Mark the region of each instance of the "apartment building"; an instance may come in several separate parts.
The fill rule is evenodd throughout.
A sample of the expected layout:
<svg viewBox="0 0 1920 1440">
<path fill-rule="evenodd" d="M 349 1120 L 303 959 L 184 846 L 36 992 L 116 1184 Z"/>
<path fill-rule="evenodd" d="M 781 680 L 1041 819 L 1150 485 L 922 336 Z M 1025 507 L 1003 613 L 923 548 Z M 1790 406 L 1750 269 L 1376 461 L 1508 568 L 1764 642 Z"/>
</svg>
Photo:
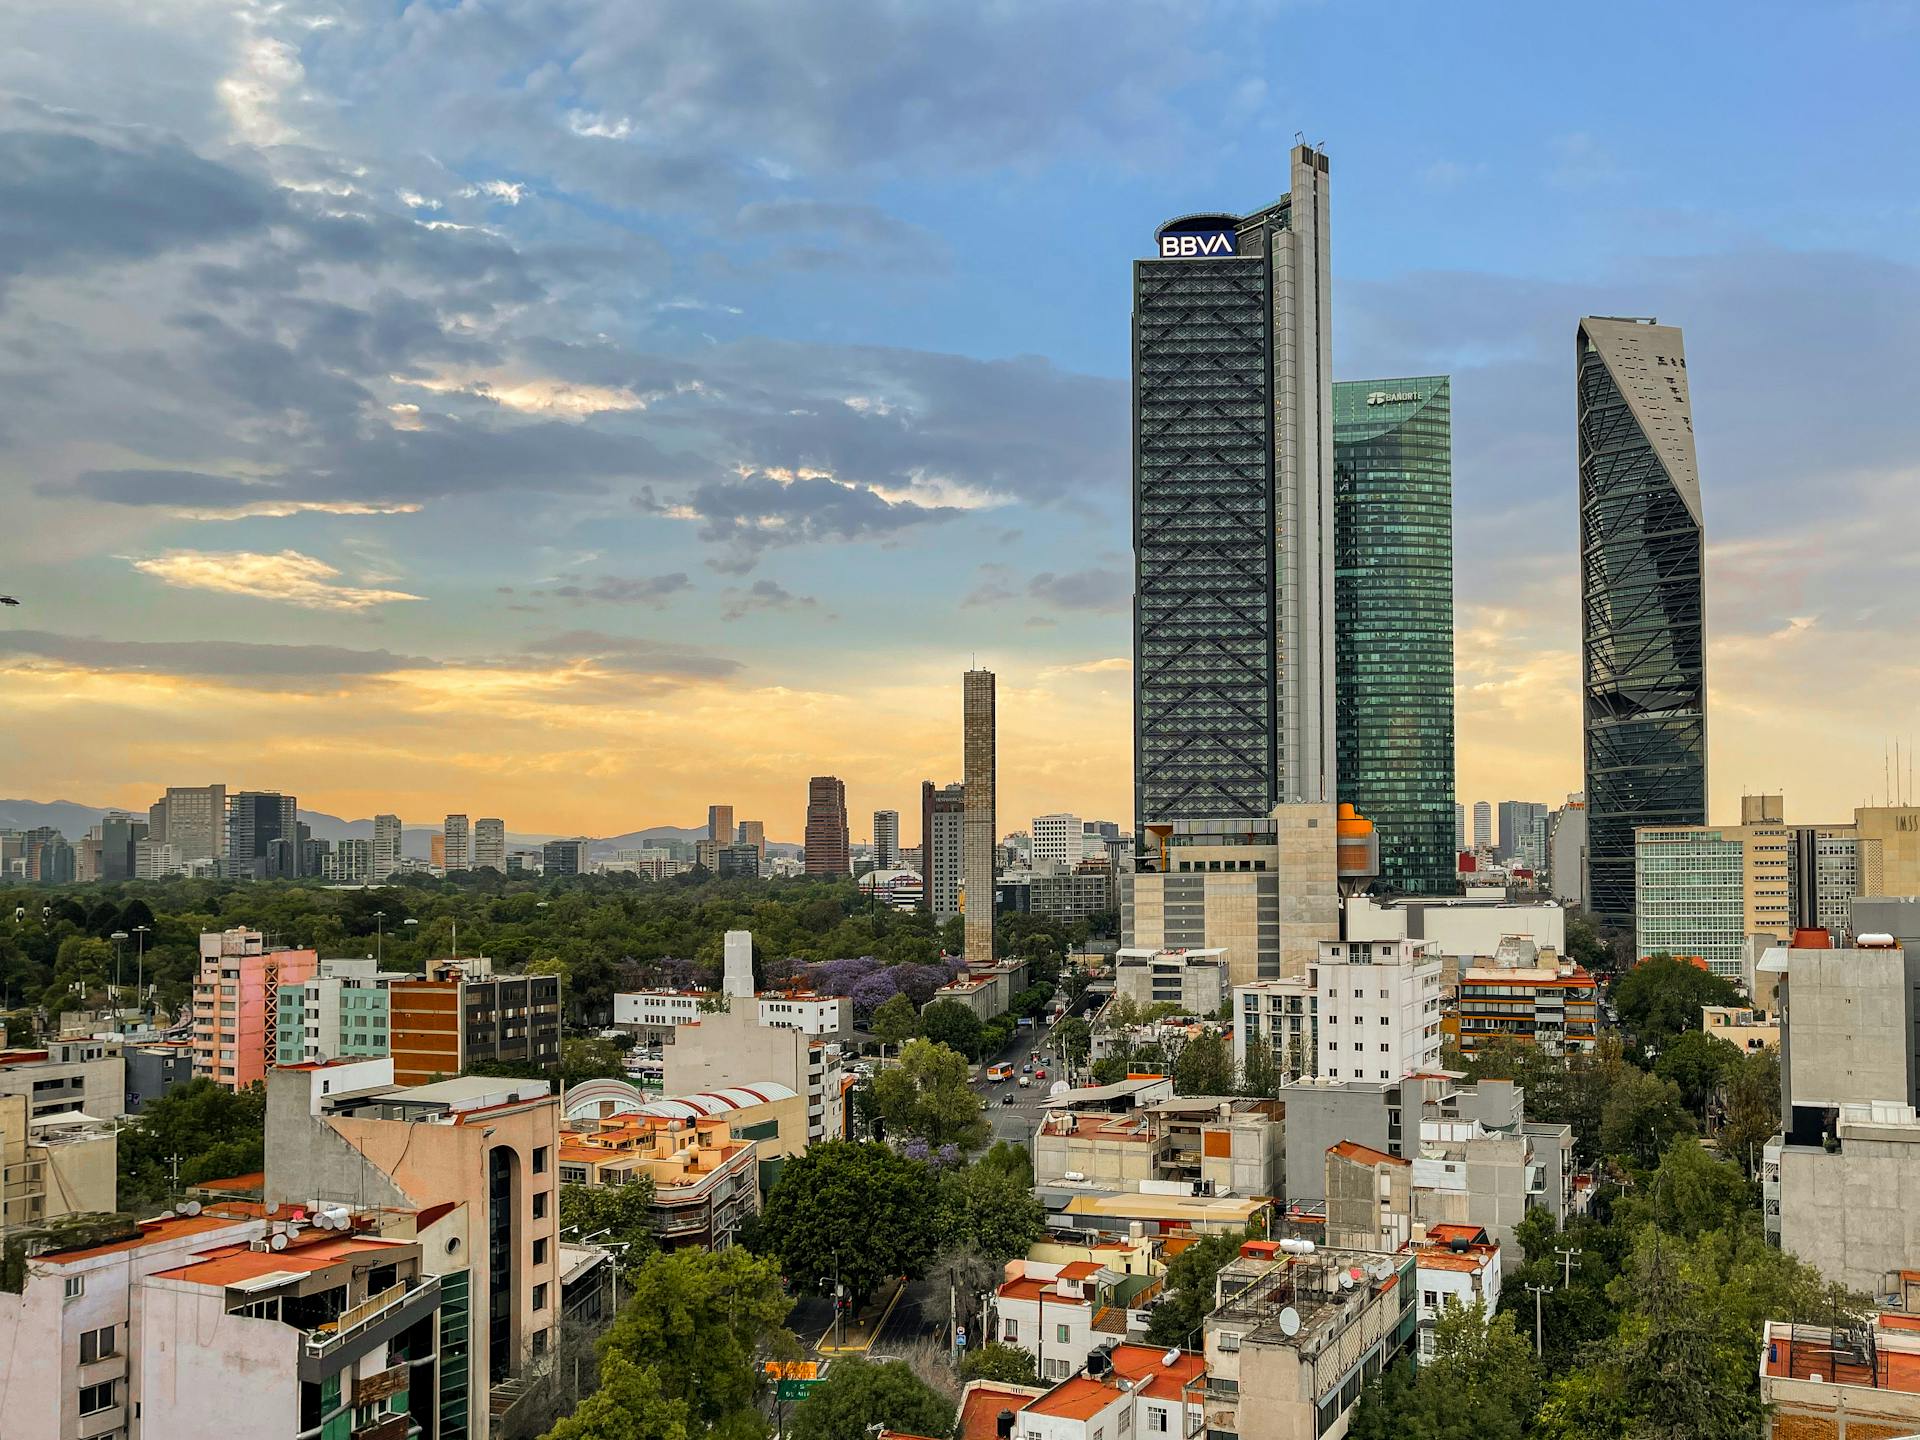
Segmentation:
<svg viewBox="0 0 1920 1440">
<path fill-rule="evenodd" d="M 1731 979 L 1739 977 L 1742 946 L 1749 935 L 1790 936 L 1793 927 L 1791 892 L 1793 845 L 1779 796 L 1747 796 L 1742 799 L 1742 824 L 1735 826 L 1667 826 L 1635 830 L 1635 924 L 1637 953 L 1642 956 L 1662 953 L 1703 959 L 1712 973 Z"/>
<path fill-rule="evenodd" d="M 194 1074 L 235 1090 L 260 1082 L 279 1057 L 278 1023 L 280 986 L 304 982 L 315 974 L 319 963 L 316 951 L 271 947 L 261 932 L 238 928 L 200 936 L 201 960 L 192 995 Z"/>
<path fill-rule="evenodd" d="M 487 956 L 431 961 L 425 978 L 395 978 L 387 985 L 389 1044 L 398 1083 L 415 1084 L 457 1075 L 480 1062 L 518 1062 L 547 1069 L 560 1063 L 561 1001 L 558 975 L 496 975 Z"/>
<path fill-rule="evenodd" d="M 75 1110 L 36 1118 L 30 1112 L 30 1097 L 17 1093 L 0 1095 L 0 1234 L 10 1234 L 20 1227 L 41 1225 L 68 1215 L 112 1212 L 117 1208 L 116 1127 L 111 1121 L 91 1118 Z"/>
<path fill-rule="evenodd" d="M 559 1176 L 561 1183 L 616 1187 L 644 1178 L 652 1183 L 651 1222 L 662 1248 L 718 1249 L 731 1244 L 739 1228 L 759 1210 L 757 1141 L 735 1135 L 728 1117 L 686 1119 L 642 1112 L 569 1122 L 559 1138 Z"/>
<path fill-rule="evenodd" d="M 1284 1082 L 1316 1073 L 1318 1064 L 1317 973 L 1310 971 L 1297 976 L 1233 986 L 1233 1039 L 1235 1067 L 1244 1072 L 1250 1053 L 1263 1046 L 1271 1053 L 1276 1072 Z"/>
<path fill-rule="evenodd" d="M 1478 1302 L 1490 1317 L 1497 1311 L 1503 1278 L 1502 1249 L 1481 1226 L 1446 1224 L 1416 1226 L 1409 1247 L 1415 1259 L 1419 1306 L 1416 1354 L 1423 1365 L 1435 1356 L 1435 1329 L 1440 1316 L 1451 1307 L 1471 1307 Z"/>
<path fill-rule="evenodd" d="M 1142 1007 L 1164 1003 L 1176 1004 L 1183 1014 L 1212 1018 L 1228 1000 L 1228 959 L 1226 949 L 1217 947 L 1188 950 L 1162 950 L 1139 948 L 1121 948 L 1116 955 L 1114 981 L 1115 995 Z"/>
<path fill-rule="evenodd" d="M 1327 1078 L 1390 1081 L 1437 1066 L 1441 1046 L 1440 961 L 1429 954 L 1424 941 L 1322 942 L 1314 972 L 1319 1073 Z"/>
<path fill-rule="evenodd" d="M 1197 1353 L 1135 1344 L 1119 1344 L 1090 1354 L 1086 1372 L 1071 1376 L 1019 1408 L 1009 1428 L 1001 1421 L 1000 1440 L 1011 1440 L 1015 1432 L 1025 1440 L 1114 1440 L 1124 1436 L 1181 1438 L 1196 1435 L 1203 1426 L 1207 1361 Z"/>
<path fill-rule="evenodd" d="M 374 958 L 322 959 L 312 977 L 297 984 L 282 984 L 278 992 L 277 1063 L 282 1065 L 388 1055 L 390 1039 L 389 984 L 394 977 L 380 972 Z"/>
<path fill-rule="evenodd" d="M 1144 1334 L 1146 1319 L 1142 1307 L 1162 1289 L 1159 1277 L 1126 1274 L 1089 1259 L 1055 1263 L 1031 1259 L 1009 1261 L 1005 1279 L 995 1288 L 992 1340 L 1024 1351 L 1035 1358 L 1037 1374 L 1046 1382 L 1063 1381 L 1083 1371 L 1097 1348 L 1111 1345 L 1133 1333 Z"/>
<path fill-rule="evenodd" d="M 45 1047 L 0 1050 L 0 1098 L 19 1096 L 27 1102 L 27 1119 L 35 1121 L 71 1111 L 102 1119 L 113 1119 L 125 1112 L 125 1065 L 114 1042 L 89 1038 L 51 1041 Z"/>
<path fill-rule="evenodd" d="M 1140 1193 L 1224 1197 L 1269 1197 L 1283 1193 L 1285 1173 L 1285 1108 L 1279 1101 L 1237 1097 L 1143 1097 L 1151 1090 L 1125 1095 L 1123 1087 L 1098 1087 L 1064 1094 L 1053 1101 L 1033 1136 L 1035 1185 Z M 1109 1108 L 1098 1098 L 1113 1091 L 1116 1104 Z"/>
<path fill-rule="evenodd" d="M 274 1070 L 268 1080 L 264 1202 L 268 1205 L 323 1205 L 400 1209 L 435 1227 L 433 1242 L 423 1245 L 424 1267 L 438 1277 L 444 1327 L 449 1311 L 460 1340 L 445 1347 L 440 1369 L 441 1430 L 462 1440 L 479 1440 L 512 1427 L 512 1412 L 525 1399 L 526 1382 L 555 1346 L 563 1278 L 558 1207 L 559 1103 L 545 1082 L 462 1077 L 424 1086 L 391 1085 L 392 1061 L 383 1059 Z M 440 1227 L 458 1223 L 459 1233 L 442 1235 Z"/>
<path fill-rule="evenodd" d="M 751 999 L 761 1024 L 794 1029 L 808 1035 L 838 1038 L 851 1029 L 851 1001 L 845 997 L 818 995 L 806 990 L 761 992 Z M 677 1026 L 694 1022 L 720 1007 L 723 997 L 712 992 L 645 991 L 616 993 L 613 998 L 613 1024 L 646 1033 L 669 1032 Z"/>
<path fill-rule="evenodd" d="M 1502 1037 L 1534 1045 L 1556 1054 L 1593 1048 L 1598 1022 L 1598 992 L 1596 980 L 1579 965 L 1563 963 L 1553 966 L 1476 967 L 1462 971 L 1457 992 L 1457 1013 L 1443 1022 L 1443 1029 L 1454 1028 L 1460 1052 L 1470 1056 L 1491 1040 Z"/>
</svg>

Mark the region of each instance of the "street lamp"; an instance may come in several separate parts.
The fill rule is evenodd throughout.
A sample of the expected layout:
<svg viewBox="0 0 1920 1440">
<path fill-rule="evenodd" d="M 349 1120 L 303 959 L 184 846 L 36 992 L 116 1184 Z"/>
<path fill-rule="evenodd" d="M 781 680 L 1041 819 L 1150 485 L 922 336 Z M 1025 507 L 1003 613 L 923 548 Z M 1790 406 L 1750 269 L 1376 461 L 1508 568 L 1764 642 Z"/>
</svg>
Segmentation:
<svg viewBox="0 0 1920 1440">
<path fill-rule="evenodd" d="M 115 944 L 116 956 L 115 976 L 113 990 L 117 991 L 120 986 L 122 978 L 122 961 L 124 941 L 129 937 L 128 931 L 116 930 L 108 936 Z M 110 991 L 110 1009 L 116 1008 L 118 1002 Z"/>
<path fill-rule="evenodd" d="M 407 931 L 410 944 L 417 942 L 418 922 L 416 918 L 409 917 L 402 922 Z M 422 968 L 424 972 L 427 967 L 423 964 Z"/>
<path fill-rule="evenodd" d="M 137 1005 L 144 1013 L 144 941 L 146 934 L 150 933 L 151 927 L 144 925 L 134 927 L 137 949 Z"/>
<path fill-rule="evenodd" d="M 373 913 L 376 920 L 376 966 L 378 967 L 383 948 L 383 924 L 385 916 L 384 910 L 380 910 Z"/>
</svg>

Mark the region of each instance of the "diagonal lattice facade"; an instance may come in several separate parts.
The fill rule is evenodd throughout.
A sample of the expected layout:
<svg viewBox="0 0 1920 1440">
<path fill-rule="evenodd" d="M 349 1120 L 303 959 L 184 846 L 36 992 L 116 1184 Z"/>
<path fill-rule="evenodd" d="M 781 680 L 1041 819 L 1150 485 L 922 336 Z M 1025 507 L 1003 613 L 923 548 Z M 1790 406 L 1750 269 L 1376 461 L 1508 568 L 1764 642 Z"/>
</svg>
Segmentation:
<svg viewBox="0 0 1920 1440">
<path fill-rule="evenodd" d="M 1581 529 L 1584 740 L 1591 908 L 1601 918 L 1624 924 L 1635 910 L 1635 827 L 1706 824 L 1706 762 L 1702 534 L 1684 361 L 1678 329 L 1635 322 L 1589 319 L 1580 326 L 1576 375 Z"/>
<path fill-rule="evenodd" d="M 1139 821 L 1267 814 L 1275 802 L 1275 529 L 1267 266 L 1259 257 L 1141 262 L 1135 265 L 1134 379 L 1135 657 L 1135 806 Z"/>
</svg>

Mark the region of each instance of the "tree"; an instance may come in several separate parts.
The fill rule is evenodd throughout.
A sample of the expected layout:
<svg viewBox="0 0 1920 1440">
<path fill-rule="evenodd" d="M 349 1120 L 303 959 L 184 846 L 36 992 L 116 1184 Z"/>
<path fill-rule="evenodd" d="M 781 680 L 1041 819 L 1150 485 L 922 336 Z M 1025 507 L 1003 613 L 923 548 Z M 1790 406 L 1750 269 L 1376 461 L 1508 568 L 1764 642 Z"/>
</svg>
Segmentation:
<svg viewBox="0 0 1920 1440">
<path fill-rule="evenodd" d="M 1224 1037 L 1208 1031 L 1193 1039 L 1182 1048 L 1174 1069 L 1175 1090 L 1180 1095 L 1222 1096 L 1234 1093 L 1234 1070 L 1231 1050 Z"/>
<path fill-rule="evenodd" d="M 1709 1101 L 1741 1059 L 1741 1050 L 1724 1040 L 1695 1027 L 1678 1036 L 1661 1051 L 1654 1066 L 1654 1073 L 1678 1086 L 1684 1101 L 1697 1117 L 1704 1118 Z"/>
<path fill-rule="evenodd" d="M 622 1275 L 629 1283 L 657 1248 L 652 1225 L 653 1181 L 644 1175 L 620 1186 L 561 1185 L 559 1204 L 561 1227 L 576 1239 L 596 1236 L 596 1242 L 618 1249 L 614 1250 Z"/>
<path fill-rule="evenodd" d="M 883 1144 L 830 1140 L 787 1162 L 751 1232 L 754 1248 L 777 1258 L 794 1291 L 829 1289 L 836 1273 L 859 1304 L 895 1277 L 917 1275 L 936 1242 L 929 1219 L 934 1213 L 937 1183 L 927 1166 L 903 1158 Z"/>
<path fill-rule="evenodd" d="M 793 1414 L 789 1430 L 792 1440 L 868 1440 L 873 1425 L 918 1436 L 944 1437 L 952 1432 L 956 1408 L 898 1362 L 877 1364 L 846 1355 L 833 1361 L 825 1379 L 815 1384 Z"/>
<path fill-rule="evenodd" d="M 1511 1312 L 1489 1316 L 1482 1301 L 1469 1306 L 1447 1305 L 1435 1323 L 1435 1357 L 1413 1377 L 1398 1365 L 1371 1385 L 1356 1412 L 1348 1435 L 1360 1440 L 1521 1440 L 1538 1400 L 1540 1380 L 1530 1341 L 1519 1333 Z"/>
<path fill-rule="evenodd" d="M 263 1088 L 254 1086 L 235 1092 L 206 1079 L 196 1079 L 151 1101 L 118 1137 L 118 1191 L 121 1208 L 136 1211 L 164 1203 L 174 1195 L 173 1166 L 177 1163 L 180 1186 L 260 1171 L 264 1162 L 265 1097 Z"/>
<path fill-rule="evenodd" d="M 1062 1019 L 1053 1029 L 1051 1038 L 1053 1044 L 1060 1052 L 1069 1070 L 1077 1070 L 1085 1066 L 1091 1047 L 1091 1028 L 1084 1018 L 1077 1016 L 1070 1016 Z"/>
<path fill-rule="evenodd" d="M 946 1046 L 966 1057 L 975 1058 L 979 1055 L 983 1023 L 969 1006 L 954 1000 L 935 1000 L 922 1011 L 920 1017 L 920 1031 L 929 1041 Z"/>
<path fill-rule="evenodd" d="M 1257 1037 L 1250 1037 L 1247 1045 L 1245 1061 L 1239 1074 L 1238 1094 L 1258 1098 L 1271 1098 L 1276 1096 L 1283 1079 L 1282 1071 L 1270 1045 Z"/>
<path fill-rule="evenodd" d="M 1754 1344 L 1737 1343 L 1745 1339 L 1706 1303 L 1697 1285 L 1683 1274 L 1679 1263 L 1656 1250 L 1639 1264 L 1634 1279 L 1639 1311 L 1624 1324 L 1618 1354 L 1622 1398 L 1634 1440 L 1741 1440 L 1759 1433 L 1765 1412 L 1752 1379 Z"/>
<path fill-rule="evenodd" d="M 962 1380 L 985 1380 L 1018 1385 L 1036 1385 L 1038 1381 L 1036 1362 L 1032 1354 L 1016 1346 L 994 1342 L 967 1352 L 961 1366 Z"/>
<path fill-rule="evenodd" d="M 1780 1128 L 1781 1083 L 1779 1054 L 1773 1047 L 1742 1055 L 1729 1070 L 1724 1081 L 1725 1117 L 1716 1142 L 1723 1154 L 1741 1166 L 1749 1178 L 1757 1172 L 1761 1149 Z"/>
<path fill-rule="evenodd" d="M 928 1038 L 909 1041 L 901 1051 L 898 1063 L 875 1076 L 872 1083 L 876 1111 L 891 1135 L 921 1139 L 934 1148 L 950 1144 L 970 1149 L 984 1143 L 990 1131 L 978 1094 L 969 1083 L 967 1061 L 955 1051 Z"/>
<path fill-rule="evenodd" d="M 691 1408 L 686 1398 L 668 1396 L 656 1371 L 641 1366 L 618 1352 L 608 1354 L 601 1363 L 599 1387 L 579 1403 L 572 1415 L 561 1420 L 548 1431 L 543 1440 L 691 1440 Z"/>
<path fill-rule="evenodd" d="M 1602 1147 L 1607 1155 L 1624 1159 L 1644 1168 L 1654 1167 L 1676 1138 L 1695 1134 L 1693 1122 L 1682 1101 L 1677 1085 L 1629 1067 L 1619 1080 L 1602 1111 L 1600 1132 Z"/>
<path fill-rule="evenodd" d="M 1711 1231 L 1736 1232 L 1757 1215 L 1755 1190 L 1736 1165 L 1710 1155 L 1693 1138 L 1683 1136 L 1673 1141 L 1651 1176 L 1639 1188 L 1635 1197 L 1617 1203 L 1619 1225 L 1635 1232 L 1643 1222 L 1652 1221 L 1663 1233 L 1691 1241 Z"/>
<path fill-rule="evenodd" d="M 746 1423 L 758 1428 L 755 1406 L 762 1377 L 756 1360 L 763 1347 L 777 1353 L 798 1354 L 798 1346 L 783 1325 L 792 1305 L 774 1262 L 736 1247 L 716 1252 L 688 1249 L 653 1257 L 636 1276 L 632 1293 L 601 1342 L 604 1376 L 617 1357 L 656 1376 L 663 1396 L 688 1405 L 688 1418 L 694 1431 L 722 1428 L 739 1434 Z"/>
<path fill-rule="evenodd" d="M 1166 1298 L 1152 1310 L 1147 1340 L 1154 1345 L 1189 1347 L 1205 1316 L 1214 1309 L 1216 1276 L 1221 1268 L 1234 1258 L 1250 1233 L 1230 1232 L 1201 1237 L 1185 1248 L 1168 1266 L 1166 1277 Z"/>
<path fill-rule="evenodd" d="M 891 1046 L 897 1049 L 920 1032 L 919 1019 L 911 999 L 905 993 L 898 993 L 878 1007 L 874 1013 L 871 1025 L 873 1033 L 883 1046 Z"/>
<path fill-rule="evenodd" d="M 1702 1005 L 1735 1005 L 1740 997 L 1732 983 L 1687 961 L 1664 955 L 1647 957 L 1612 984 L 1610 996 L 1622 1024 L 1646 1051 L 1661 1052 L 1684 1032 L 1700 1028 Z"/>
<path fill-rule="evenodd" d="M 939 1230 L 943 1248 L 963 1246 L 978 1251 L 996 1268 L 1025 1253 L 1045 1232 L 1045 1211 L 1032 1194 L 1030 1174 L 1022 1175 L 984 1157 L 971 1166 L 945 1175 L 940 1182 Z"/>
</svg>

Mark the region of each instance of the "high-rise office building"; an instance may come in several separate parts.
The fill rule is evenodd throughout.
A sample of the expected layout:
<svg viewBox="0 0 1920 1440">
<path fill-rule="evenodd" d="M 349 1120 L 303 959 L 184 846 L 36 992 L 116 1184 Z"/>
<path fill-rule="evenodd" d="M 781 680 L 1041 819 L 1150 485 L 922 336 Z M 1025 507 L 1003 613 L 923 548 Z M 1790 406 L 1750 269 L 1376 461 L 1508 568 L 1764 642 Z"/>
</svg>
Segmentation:
<svg viewBox="0 0 1920 1440">
<path fill-rule="evenodd" d="M 1549 815 L 1549 807 L 1542 803 L 1503 800 L 1498 806 L 1495 857 L 1503 862 L 1527 858 L 1536 825 Z"/>
<path fill-rule="evenodd" d="M 1082 859 L 1082 823 L 1079 817 L 1065 812 L 1034 817 L 1032 824 L 1032 865 L 1036 869 L 1047 863 L 1070 866 Z"/>
<path fill-rule="evenodd" d="M 1492 807 L 1489 801 L 1477 801 L 1473 807 L 1473 847 L 1475 851 L 1484 851 L 1492 846 Z"/>
<path fill-rule="evenodd" d="M 1467 832 L 1466 809 L 1463 804 L 1456 803 L 1454 807 L 1455 821 L 1455 846 L 1458 851 L 1466 849 Z"/>
<path fill-rule="evenodd" d="M 963 774 L 964 802 L 962 854 L 965 931 L 964 957 L 969 965 L 984 966 L 993 963 L 997 835 L 996 764 L 996 685 L 994 672 L 975 668 L 963 675 Z"/>
<path fill-rule="evenodd" d="M 1586 857 L 1587 829 L 1584 792 L 1569 794 L 1565 806 L 1553 812 L 1549 822 L 1547 863 L 1550 876 L 1550 889 L 1554 898 L 1585 908 L 1588 899 L 1586 891 L 1587 873 Z"/>
<path fill-rule="evenodd" d="M 481 818 L 473 823 L 471 869 L 489 868 L 504 875 L 506 867 L 506 834 L 503 820 L 498 818 Z"/>
<path fill-rule="evenodd" d="M 1380 838 L 1381 880 L 1398 890 L 1431 894 L 1453 889 L 1457 848 L 1449 844 L 1448 814 L 1454 782 L 1453 611 L 1450 385 L 1446 376 L 1340 382 L 1334 384 L 1335 677 L 1338 796 L 1372 821 Z"/>
<path fill-rule="evenodd" d="M 765 869 L 766 854 L 765 823 L 757 820 L 745 820 L 738 823 L 737 832 L 737 843 L 750 844 L 756 847 L 757 855 L 757 873 Z"/>
<path fill-rule="evenodd" d="M 851 874 L 849 829 L 844 782 L 835 776 L 815 776 L 810 779 L 804 844 L 804 873 L 810 876 L 845 878 Z"/>
<path fill-rule="evenodd" d="M 585 837 L 547 841 L 542 847 L 542 873 L 548 876 L 574 876 L 586 873 L 589 869 L 588 856 L 589 843 Z"/>
<path fill-rule="evenodd" d="M 1634 913 L 1636 828 L 1705 825 L 1707 752 L 1703 630 L 1702 509 L 1681 330 L 1647 321 L 1588 316 L 1578 325 L 1576 371 L 1582 598 L 1584 757 L 1588 814 L 1589 893 L 1594 914 L 1622 924 Z"/>
<path fill-rule="evenodd" d="M 964 786 L 957 783 L 937 788 L 932 781 L 922 781 L 921 869 L 923 878 L 921 908 L 932 913 L 936 921 L 946 922 L 960 913 L 965 800 Z"/>
<path fill-rule="evenodd" d="M 150 812 L 150 836 L 172 845 L 181 864 L 202 860 L 220 861 L 224 856 L 227 836 L 227 793 L 224 784 L 201 787 L 168 787 L 163 797 Z M 153 833 L 154 810 L 163 817 L 159 833 Z"/>
<path fill-rule="evenodd" d="M 297 873 L 298 822 L 296 797 L 275 792 L 240 791 L 228 796 L 226 870 L 231 878 L 260 879 Z"/>
<path fill-rule="evenodd" d="M 894 810 L 877 810 L 873 817 L 873 838 L 875 868 L 884 869 L 898 868 L 900 856 L 899 827 L 899 812 Z"/>
<path fill-rule="evenodd" d="M 369 878 L 374 883 L 382 883 L 402 868 L 403 854 L 403 829 L 401 819 L 395 814 L 379 814 L 374 817 L 373 826 L 372 868 Z"/>
<path fill-rule="evenodd" d="M 103 883 L 115 883 L 135 878 L 135 844 L 148 837 L 148 820 L 123 813 L 111 813 L 102 818 L 100 862 L 97 878 Z"/>
<path fill-rule="evenodd" d="M 467 815 L 456 813 L 446 815 L 443 825 L 442 863 L 447 872 L 470 870 L 472 865 L 470 823 Z"/>
<path fill-rule="evenodd" d="M 1278 802 L 1334 802 L 1334 446 L 1331 384 L 1327 158 L 1308 146 L 1292 151 L 1291 190 L 1282 201 L 1249 215 L 1197 215 L 1171 221 L 1158 231 L 1155 258 L 1135 261 L 1133 330 L 1135 611 L 1135 835 L 1151 820 L 1267 817 Z"/>
<path fill-rule="evenodd" d="M 734 807 L 730 805 L 709 805 L 707 832 L 706 838 L 717 846 L 735 843 L 737 836 L 734 817 Z"/>
</svg>

